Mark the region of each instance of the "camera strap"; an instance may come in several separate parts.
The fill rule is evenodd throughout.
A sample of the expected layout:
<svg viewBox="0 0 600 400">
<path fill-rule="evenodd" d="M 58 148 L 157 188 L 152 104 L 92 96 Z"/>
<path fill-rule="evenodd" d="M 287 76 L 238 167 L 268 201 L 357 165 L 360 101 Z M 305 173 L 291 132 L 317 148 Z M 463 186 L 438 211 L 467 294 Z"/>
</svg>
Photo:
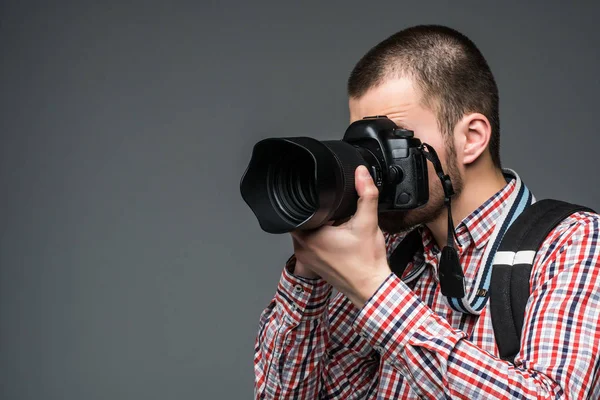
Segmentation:
<svg viewBox="0 0 600 400">
<path fill-rule="evenodd" d="M 461 265 L 455 243 L 459 241 L 456 235 L 451 208 L 451 198 L 455 193 L 449 176 L 444 173 L 438 156 L 434 149 L 427 144 L 423 144 L 424 155 L 434 166 L 436 174 L 440 179 L 444 192 L 444 203 L 447 208 L 448 222 L 447 242 L 441 253 L 438 271 L 441 292 L 447 299 L 448 303 L 454 310 L 465 313 L 478 315 L 484 309 L 488 299 L 491 280 L 493 262 L 495 254 L 506 232 L 512 223 L 522 211 L 534 201 L 533 196 L 514 171 L 504 170 L 508 175 L 516 179 L 516 185 L 515 189 L 507 201 L 507 205 L 503 211 L 490 238 L 490 243 L 486 248 L 476 279 L 468 294 L 465 287 L 464 273 Z"/>
<path fill-rule="evenodd" d="M 438 271 L 441 292 L 445 297 L 461 299 L 465 297 L 464 274 L 459 259 L 458 253 L 455 244 L 455 238 L 458 243 L 455 232 L 451 209 L 451 198 L 455 193 L 449 175 L 445 174 L 443 170 L 438 156 L 435 150 L 427 144 L 423 144 L 424 154 L 427 159 L 433 164 L 435 171 L 441 182 L 444 192 L 444 203 L 447 209 L 448 223 L 447 238 L 447 242 L 442 251 Z"/>
<path fill-rule="evenodd" d="M 495 256 L 508 229 L 521 213 L 530 205 L 535 202 L 535 198 L 530 191 L 514 171 L 505 169 L 504 172 L 507 177 L 516 179 L 515 188 L 507 200 L 503 210 L 500 216 L 496 221 L 495 227 L 490 237 L 482 258 L 478 272 L 467 296 L 461 299 L 453 298 L 448 298 L 449 304 L 453 309 L 467 313 L 477 315 L 484 309 L 489 299 L 492 274 Z"/>
</svg>

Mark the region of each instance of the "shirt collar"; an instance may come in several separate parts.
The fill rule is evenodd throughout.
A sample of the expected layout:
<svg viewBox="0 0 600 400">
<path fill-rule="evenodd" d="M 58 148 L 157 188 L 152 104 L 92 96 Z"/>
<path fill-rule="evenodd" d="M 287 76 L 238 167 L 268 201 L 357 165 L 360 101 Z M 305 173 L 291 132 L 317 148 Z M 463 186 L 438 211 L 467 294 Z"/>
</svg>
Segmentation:
<svg viewBox="0 0 600 400">
<path fill-rule="evenodd" d="M 516 186 L 516 180 L 513 172 L 509 173 L 505 173 L 507 184 L 487 200 L 479 207 L 461 221 L 457 226 L 455 231 L 458 242 L 458 246 L 459 256 L 468 248 L 472 246 L 479 250 L 486 245 L 495 227 L 496 222 L 503 212 L 507 200 L 514 191 Z M 421 232 L 424 250 L 425 262 L 431 262 L 438 257 L 440 250 L 437 246 L 431 232 L 427 227 L 423 225 L 418 228 Z"/>
<path fill-rule="evenodd" d="M 516 186 L 516 181 L 515 177 L 505 173 L 507 184 L 500 190 L 487 200 L 479 207 L 461 221 L 456 230 L 457 237 L 463 248 L 472 243 L 478 249 L 485 246 L 494 230 L 497 221 L 507 204 L 507 200 L 514 191 Z"/>
</svg>

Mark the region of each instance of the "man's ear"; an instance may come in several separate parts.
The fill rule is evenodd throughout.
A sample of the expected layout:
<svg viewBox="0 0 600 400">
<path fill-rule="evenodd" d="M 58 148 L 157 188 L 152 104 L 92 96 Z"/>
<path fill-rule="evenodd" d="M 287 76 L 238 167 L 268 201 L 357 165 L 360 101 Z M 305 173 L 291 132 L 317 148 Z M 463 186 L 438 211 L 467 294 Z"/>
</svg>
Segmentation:
<svg viewBox="0 0 600 400">
<path fill-rule="evenodd" d="M 491 136 L 491 125 L 487 117 L 480 113 L 472 113 L 464 116 L 462 120 L 456 126 L 459 130 L 459 143 L 456 144 L 460 146 L 462 151 L 457 151 L 458 154 L 462 154 L 462 164 L 466 165 L 475 162 L 488 147 Z"/>
</svg>

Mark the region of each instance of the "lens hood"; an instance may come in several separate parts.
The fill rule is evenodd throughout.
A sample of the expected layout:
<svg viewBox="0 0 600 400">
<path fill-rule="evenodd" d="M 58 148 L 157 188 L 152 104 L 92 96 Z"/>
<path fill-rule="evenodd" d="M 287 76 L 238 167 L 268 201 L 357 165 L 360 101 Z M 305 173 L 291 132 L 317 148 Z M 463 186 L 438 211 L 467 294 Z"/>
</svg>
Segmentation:
<svg viewBox="0 0 600 400">
<path fill-rule="evenodd" d="M 337 208 L 343 193 L 336 193 L 336 188 L 343 187 L 343 181 L 344 177 L 340 170 L 336 157 L 324 143 L 310 137 L 291 137 L 289 138 L 271 138 L 262 140 L 255 144 L 249 164 L 241 179 L 240 187 L 241 195 L 255 215 L 262 229 L 269 233 L 284 233 L 299 229 L 307 230 L 317 228 L 326 222 Z M 274 184 L 272 177 L 281 161 L 295 162 L 299 164 L 293 167 L 302 170 L 314 186 L 316 203 L 310 213 L 306 214 L 303 219 L 295 219 L 283 212 L 281 205 L 275 194 Z"/>
</svg>

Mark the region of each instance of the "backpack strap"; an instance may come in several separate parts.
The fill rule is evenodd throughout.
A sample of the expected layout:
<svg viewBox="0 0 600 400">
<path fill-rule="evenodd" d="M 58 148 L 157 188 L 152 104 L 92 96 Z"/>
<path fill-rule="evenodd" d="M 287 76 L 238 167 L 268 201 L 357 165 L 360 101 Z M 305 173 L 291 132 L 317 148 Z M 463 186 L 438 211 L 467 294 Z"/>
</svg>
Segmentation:
<svg viewBox="0 0 600 400">
<path fill-rule="evenodd" d="M 389 259 L 390 268 L 394 274 L 401 279 L 407 266 L 417 253 L 423 251 L 422 237 L 418 230 L 419 229 L 414 229 L 404 237 L 394 250 Z"/>
<path fill-rule="evenodd" d="M 536 202 L 525 209 L 513 223 L 502 239 L 501 245 L 495 255 L 490 288 L 490 303 L 492 323 L 499 352 L 502 359 L 512 362 L 520 349 L 520 342 L 526 305 L 530 294 L 530 276 L 536 253 L 552 230 L 566 218 L 577 211 L 594 211 L 585 207 L 556 200 L 547 199 Z"/>
</svg>

